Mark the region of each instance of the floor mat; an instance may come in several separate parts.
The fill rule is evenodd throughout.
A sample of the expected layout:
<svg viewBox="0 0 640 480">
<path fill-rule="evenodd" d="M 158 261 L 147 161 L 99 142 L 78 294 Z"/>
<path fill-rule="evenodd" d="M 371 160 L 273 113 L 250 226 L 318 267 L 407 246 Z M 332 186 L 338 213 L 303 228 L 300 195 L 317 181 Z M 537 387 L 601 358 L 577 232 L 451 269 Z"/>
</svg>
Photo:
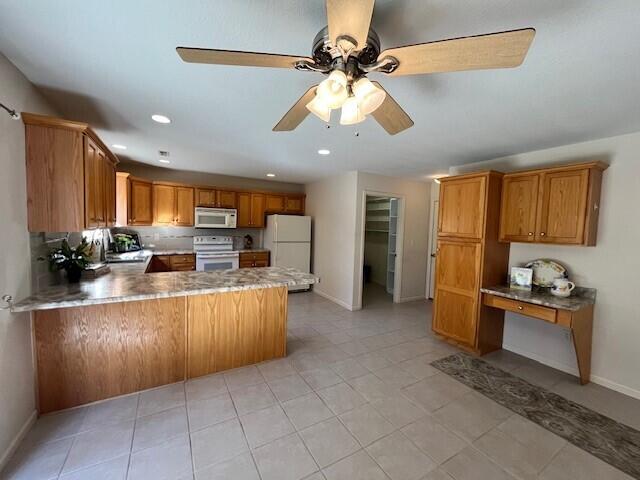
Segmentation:
<svg viewBox="0 0 640 480">
<path fill-rule="evenodd" d="M 635 478 L 640 480 L 640 431 L 636 430 L 543 388 L 532 384 L 481 359 L 464 353 L 458 353 L 432 362 L 434 367 L 507 408 L 536 423 L 589 453 Z"/>
</svg>

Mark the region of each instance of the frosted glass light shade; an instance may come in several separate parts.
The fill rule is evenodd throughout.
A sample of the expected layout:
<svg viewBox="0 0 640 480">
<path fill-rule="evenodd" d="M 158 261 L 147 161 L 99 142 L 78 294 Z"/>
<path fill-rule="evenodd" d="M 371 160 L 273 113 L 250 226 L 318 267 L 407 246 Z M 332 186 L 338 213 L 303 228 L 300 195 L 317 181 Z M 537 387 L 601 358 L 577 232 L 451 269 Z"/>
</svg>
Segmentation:
<svg viewBox="0 0 640 480">
<path fill-rule="evenodd" d="M 386 97 L 386 92 L 383 90 L 375 86 L 370 80 L 365 77 L 361 77 L 352 85 L 353 92 L 359 103 L 360 109 L 364 115 L 367 115 L 374 112 L 384 101 Z"/>
<path fill-rule="evenodd" d="M 312 101 L 307 104 L 306 107 L 308 110 L 319 118 L 328 123 L 330 120 L 331 109 L 319 98 L 317 94 L 312 100 Z"/>
<path fill-rule="evenodd" d="M 340 124 L 345 125 L 351 125 L 359 123 L 365 120 L 365 116 L 360 109 L 357 98 L 351 95 L 344 103 L 343 102 L 341 115 Z"/>
<path fill-rule="evenodd" d="M 345 73 L 339 70 L 333 70 L 328 78 L 322 81 L 317 88 L 317 95 L 329 108 L 333 109 L 340 108 L 348 97 L 347 80 Z"/>
</svg>

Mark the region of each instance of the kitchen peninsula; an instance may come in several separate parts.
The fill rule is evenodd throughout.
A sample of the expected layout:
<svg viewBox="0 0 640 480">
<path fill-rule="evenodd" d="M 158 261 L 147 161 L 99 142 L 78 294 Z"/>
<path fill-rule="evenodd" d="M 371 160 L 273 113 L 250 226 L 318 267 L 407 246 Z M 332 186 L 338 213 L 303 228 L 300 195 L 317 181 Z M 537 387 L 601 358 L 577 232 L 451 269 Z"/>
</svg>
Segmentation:
<svg viewBox="0 0 640 480">
<path fill-rule="evenodd" d="M 12 306 L 12 312 L 32 311 L 40 413 L 46 413 L 258 362 L 286 355 L 287 310 L 288 287 L 315 284 L 319 278 L 293 269 L 274 267 L 198 272 L 144 273 L 149 260 L 135 264 L 113 264 L 109 275 L 75 284 L 66 284 L 49 287 Z"/>
</svg>

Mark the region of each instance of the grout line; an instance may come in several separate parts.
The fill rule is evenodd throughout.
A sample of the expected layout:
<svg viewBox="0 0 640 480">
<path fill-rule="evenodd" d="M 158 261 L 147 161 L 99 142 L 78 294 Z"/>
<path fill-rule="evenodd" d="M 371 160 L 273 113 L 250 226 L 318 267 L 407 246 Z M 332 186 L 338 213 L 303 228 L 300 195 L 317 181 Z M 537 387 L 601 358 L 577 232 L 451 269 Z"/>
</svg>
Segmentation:
<svg viewBox="0 0 640 480">
<path fill-rule="evenodd" d="M 129 457 L 127 465 L 126 473 L 125 478 L 128 478 L 133 454 L 132 450 L 133 446 L 133 441 L 134 441 L 137 422 L 138 417 L 137 415 L 140 404 L 140 394 L 138 394 L 137 399 L 135 413 L 134 422 L 131 441 L 129 452 Z"/>
</svg>

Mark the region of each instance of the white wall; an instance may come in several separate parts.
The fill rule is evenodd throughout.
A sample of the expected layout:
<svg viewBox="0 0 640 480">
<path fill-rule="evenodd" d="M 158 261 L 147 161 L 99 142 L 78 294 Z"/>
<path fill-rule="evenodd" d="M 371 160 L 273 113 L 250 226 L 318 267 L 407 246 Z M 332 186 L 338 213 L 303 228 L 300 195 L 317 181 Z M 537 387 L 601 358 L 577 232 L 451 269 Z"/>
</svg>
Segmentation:
<svg viewBox="0 0 640 480">
<path fill-rule="evenodd" d="M 9 294 L 16 300 L 30 295 L 30 258 L 29 235 L 27 229 L 27 214 L 24 127 L 22 121 L 12 120 L 4 111 L 0 111 L 0 196 L 0 267 L 0 295 Z M 15 446 L 14 441 L 35 413 L 34 376 L 32 357 L 29 314 L 10 314 L 5 310 L 0 310 L 0 468 Z M 0 53 L 0 102 L 19 111 L 49 114 L 53 113 L 28 80 Z"/>
<path fill-rule="evenodd" d="M 356 206 L 357 172 L 349 172 L 338 176 L 331 177 L 306 185 L 306 214 L 312 216 L 312 271 L 321 278 L 321 282 L 313 287 L 315 292 L 349 309 L 353 308 L 354 303 L 353 280 L 354 239 L 356 234 Z"/>
<path fill-rule="evenodd" d="M 592 380 L 640 399 L 640 133 L 626 135 L 539 151 L 453 168 L 451 174 L 492 168 L 504 172 L 542 166 L 600 160 L 609 162 L 610 166 L 604 173 L 601 200 L 597 247 L 583 247 L 511 244 L 510 266 L 520 265 L 529 260 L 542 257 L 555 259 L 567 266 L 571 277 L 578 285 L 597 288 L 593 337 Z M 575 373 L 577 368 L 572 346 L 566 339 L 561 328 L 514 314 L 507 314 L 504 339 L 505 348 L 529 356 L 548 365 Z"/>
<path fill-rule="evenodd" d="M 425 292 L 426 269 L 428 250 L 428 239 L 430 184 L 425 182 L 421 182 L 361 172 L 357 173 L 356 213 L 355 246 L 355 258 L 353 275 L 354 307 L 361 308 L 362 281 L 360 267 L 360 261 L 362 249 L 362 226 L 365 204 L 366 192 L 375 193 L 403 198 L 403 210 L 400 214 L 404 221 L 404 233 L 402 241 L 403 249 L 403 260 L 401 266 L 400 301 L 407 301 L 424 298 Z"/>
</svg>

